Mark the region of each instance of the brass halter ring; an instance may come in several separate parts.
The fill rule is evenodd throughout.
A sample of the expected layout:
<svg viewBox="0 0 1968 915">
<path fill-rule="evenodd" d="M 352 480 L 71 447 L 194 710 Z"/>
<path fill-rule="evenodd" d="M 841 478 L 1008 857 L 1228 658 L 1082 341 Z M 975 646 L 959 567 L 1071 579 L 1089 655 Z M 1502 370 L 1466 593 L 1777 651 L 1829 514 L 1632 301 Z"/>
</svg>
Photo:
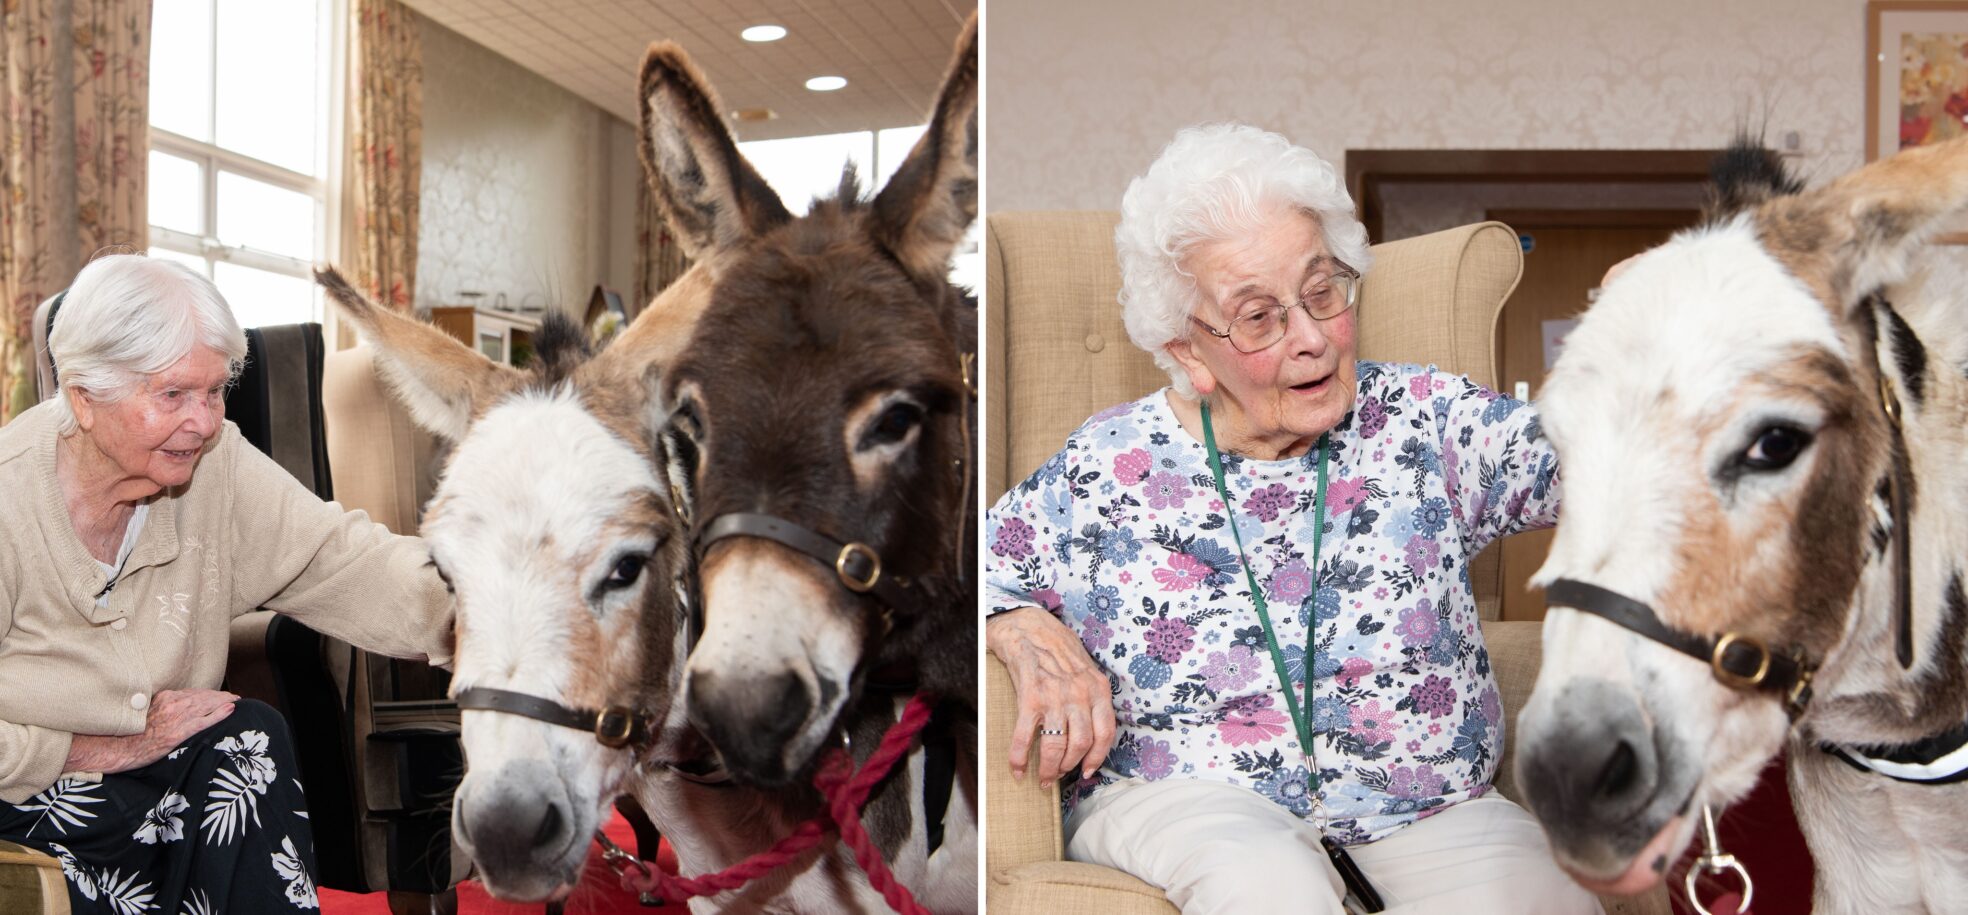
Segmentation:
<svg viewBox="0 0 1968 915">
<path fill-rule="evenodd" d="M 858 593 L 866 593 L 874 588 L 881 576 L 881 558 L 871 547 L 859 542 L 849 542 L 841 547 L 834 564 L 837 575 L 844 586 Z M 864 579 L 856 579 L 848 573 L 847 566 L 857 552 L 866 558 L 869 564 L 870 570 Z"/>
<path fill-rule="evenodd" d="M 1771 665 L 1771 654 L 1763 644 L 1751 637 L 1729 631 L 1717 640 L 1710 659 L 1711 668 L 1717 679 L 1734 688 L 1747 690 L 1754 689 L 1761 685 L 1768 675 Z M 1730 648 L 1739 644 L 1755 649 L 1758 657 L 1757 670 L 1752 674 L 1744 676 L 1726 668 L 1724 662 Z"/>
<path fill-rule="evenodd" d="M 597 717 L 593 734 L 599 743 L 612 749 L 617 749 L 627 746 L 630 742 L 633 734 L 636 717 L 632 710 L 623 706 L 612 706 L 602 710 Z"/>
</svg>

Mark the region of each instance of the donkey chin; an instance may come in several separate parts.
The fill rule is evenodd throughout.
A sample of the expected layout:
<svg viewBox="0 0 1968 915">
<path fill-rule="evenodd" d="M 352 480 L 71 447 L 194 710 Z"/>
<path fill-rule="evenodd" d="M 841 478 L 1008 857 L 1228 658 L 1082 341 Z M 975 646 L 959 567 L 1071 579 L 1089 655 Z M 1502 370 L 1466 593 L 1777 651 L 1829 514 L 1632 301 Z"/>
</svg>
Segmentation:
<svg viewBox="0 0 1968 915">
<path fill-rule="evenodd" d="M 854 671 L 860 660 L 866 636 L 861 615 L 834 592 L 840 590 L 828 570 L 775 544 L 735 543 L 721 550 L 703 567 L 705 633 L 688 660 L 683 701 L 692 725 L 716 747 L 726 768 L 740 781 L 763 787 L 779 787 L 794 781 L 833 735 L 837 718 L 850 696 Z"/>
<path fill-rule="evenodd" d="M 1546 669 L 1517 722 L 1516 775 L 1525 801 L 1545 827 L 1558 862 L 1579 884 L 1596 893 L 1635 894 L 1654 887 L 1693 836 L 1703 804 L 1723 806 L 1750 792 L 1766 762 L 1780 750 L 1789 721 L 1774 701 L 1741 696 L 1701 676 L 1610 678 L 1604 671 L 1628 672 L 1626 664 L 1575 663 L 1565 672 Z M 1574 633 L 1563 644 L 1629 647 L 1660 666 L 1700 663 L 1651 644 L 1641 644 L 1607 622 L 1564 608 L 1554 608 L 1546 626 Z"/>
<path fill-rule="evenodd" d="M 453 835 L 462 851 L 477 865 L 477 877 L 494 897 L 513 902 L 559 901 L 570 895 L 583 870 L 591 839 L 600 823 L 605 799 L 613 796 L 613 789 L 591 794 L 580 787 L 619 783 L 622 772 L 605 773 L 606 779 L 582 777 L 595 768 L 612 769 L 593 747 L 570 745 L 558 734 L 547 733 L 548 725 L 492 719 L 488 728 L 471 733 L 466 748 L 471 765 L 453 800 Z"/>
</svg>

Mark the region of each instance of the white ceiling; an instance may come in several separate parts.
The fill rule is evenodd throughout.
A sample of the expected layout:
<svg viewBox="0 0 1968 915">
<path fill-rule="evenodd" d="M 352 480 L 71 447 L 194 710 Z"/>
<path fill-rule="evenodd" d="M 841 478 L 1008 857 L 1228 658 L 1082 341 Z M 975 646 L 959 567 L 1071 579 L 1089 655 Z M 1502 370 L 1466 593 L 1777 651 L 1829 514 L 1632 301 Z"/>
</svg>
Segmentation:
<svg viewBox="0 0 1968 915">
<path fill-rule="evenodd" d="M 779 116 L 770 122 L 730 124 L 740 140 L 770 139 L 923 124 L 963 21 L 976 6 L 976 0 L 404 0 L 410 8 L 541 75 L 633 125 L 638 123 L 636 82 L 648 43 L 665 38 L 678 40 L 710 78 L 728 110 L 767 107 Z M 789 35 L 771 43 L 748 43 L 738 36 L 743 28 L 765 22 L 785 26 Z M 826 93 L 806 90 L 807 78 L 834 74 L 848 79 L 846 88 Z"/>
</svg>

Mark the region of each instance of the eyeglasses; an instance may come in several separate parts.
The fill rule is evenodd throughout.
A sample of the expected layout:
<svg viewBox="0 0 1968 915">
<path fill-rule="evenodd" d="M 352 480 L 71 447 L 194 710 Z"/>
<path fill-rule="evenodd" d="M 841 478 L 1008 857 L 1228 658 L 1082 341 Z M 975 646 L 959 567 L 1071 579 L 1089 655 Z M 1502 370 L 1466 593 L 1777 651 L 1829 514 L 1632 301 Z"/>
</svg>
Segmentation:
<svg viewBox="0 0 1968 915">
<path fill-rule="evenodd" d="M 1294 308 L 1303 308 L 1310 318 L 1320 321 L 1332 320 L 1354 307 L 1357 302 L 1360 274 L 1342 263 L 1339 270 L 1321 279 L 1293 304 L 1277 303 L 1256 309 L 1233 320 L 1228 330 L 1220 330 L 1192 315 L 1191 320 L 1214 336 L 1227 340 L 1239 352 L 1248 354 L 1258 352 L 1276 344 L 1284 336 L 1288 322 L 1287 311 Z"/>
</svg>

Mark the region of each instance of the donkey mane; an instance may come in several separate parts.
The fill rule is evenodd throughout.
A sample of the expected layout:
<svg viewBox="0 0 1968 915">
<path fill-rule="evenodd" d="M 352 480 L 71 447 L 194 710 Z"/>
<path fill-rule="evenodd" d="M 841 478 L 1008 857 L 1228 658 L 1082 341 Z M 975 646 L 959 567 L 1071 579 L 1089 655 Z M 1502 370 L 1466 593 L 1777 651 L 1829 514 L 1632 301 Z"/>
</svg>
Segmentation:
<svg viewBox="0 0 1968 915">
<path fill-rule="evenodd" d="M 1711 162 L 1709 173 L 1711 184 L 1709 199 L 1705 209 L 1705 222 L 1713 224 L 1726 222 L 1773 198 L 1798 194 L 1804 186 L 1801 180 L 1791 174 L 1779 154 L 1745 132 L 1739 132 L 1728 147 Z"/>
</svg>

